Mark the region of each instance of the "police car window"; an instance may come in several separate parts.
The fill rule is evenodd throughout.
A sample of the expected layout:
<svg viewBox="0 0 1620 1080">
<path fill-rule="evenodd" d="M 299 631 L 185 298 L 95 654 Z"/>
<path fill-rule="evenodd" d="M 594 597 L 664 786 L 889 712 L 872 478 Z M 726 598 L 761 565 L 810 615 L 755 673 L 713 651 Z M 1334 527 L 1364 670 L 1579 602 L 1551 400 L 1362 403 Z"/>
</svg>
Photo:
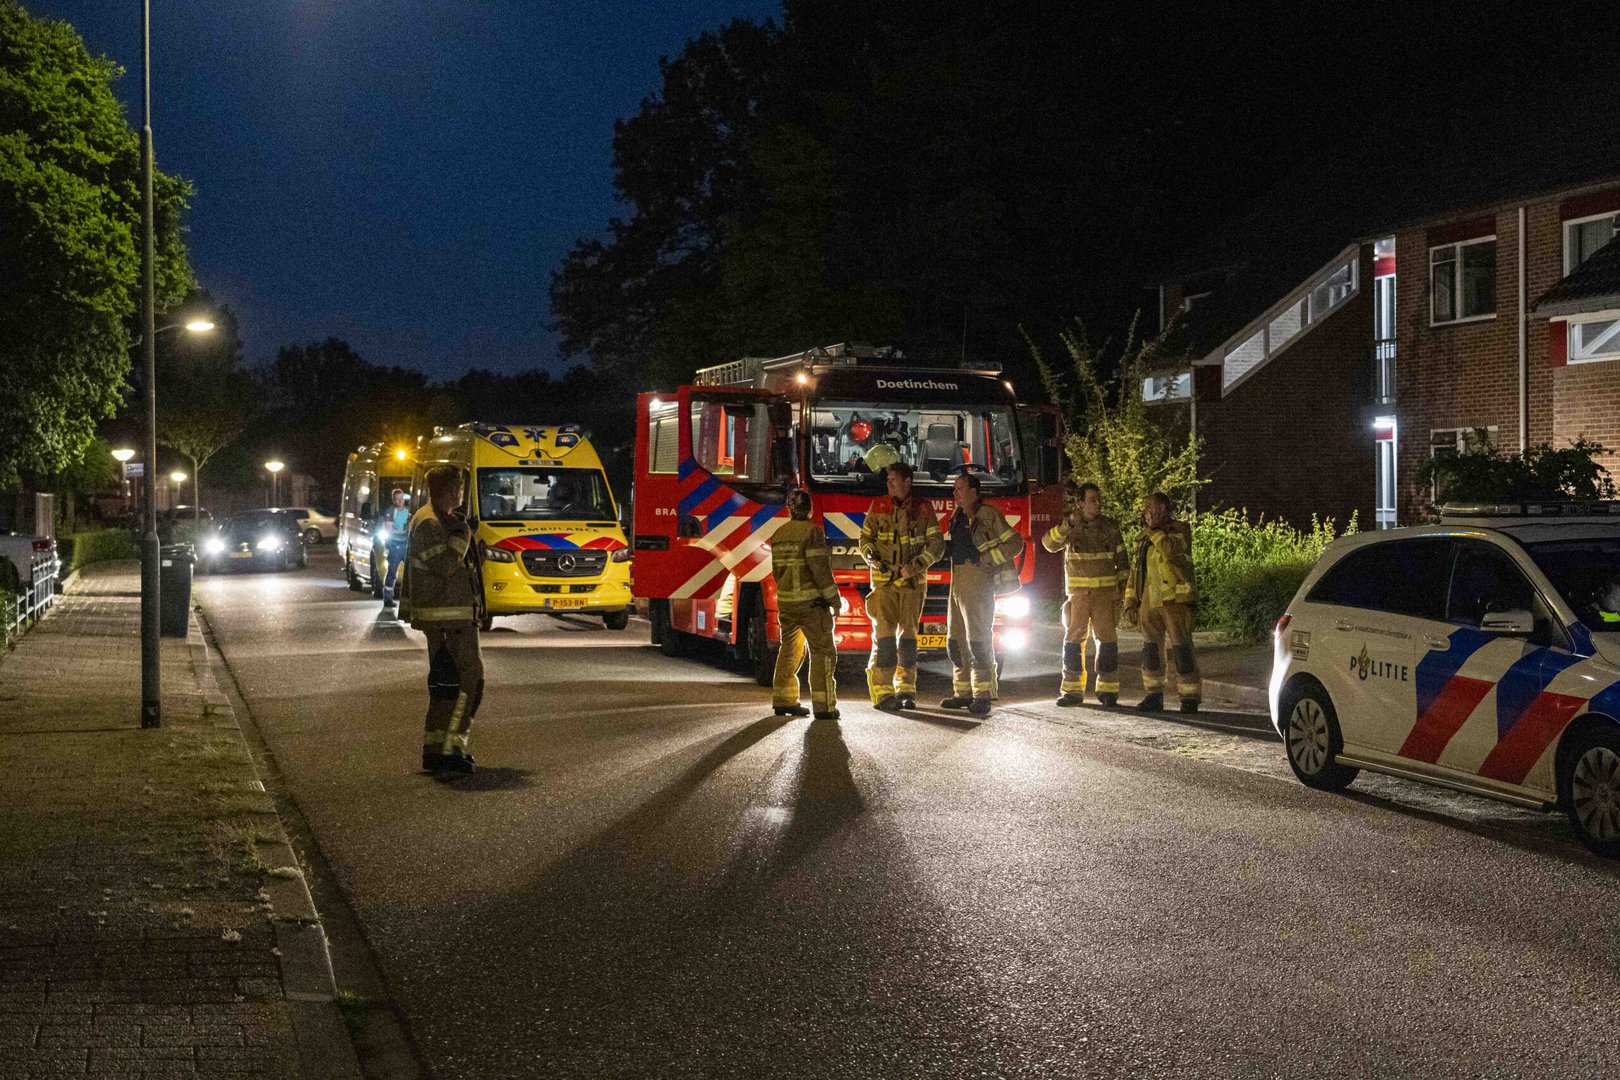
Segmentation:
<svg viewBox="0 0 1620 1080">
<path fill-rule="evenodd" d="M 478 514 L 485 520 L 612 520 L 615 516 L 605 479 L 599 470 L 579 468 L 512 467 L 477 469 Z"/>
<path fill-rule="evenodd" d="M 1526 551 L 1554 588 L 1587 628 L 1596 632 L 1620 633 L 1620 536 L 1530 543 L 1524 545 Z"/>
<path fill-rule="evenodd" d="M 1446 615 L 1447 621 L 1478 628 L 1487 614 L 1515 611 L 1529 611 L 1535 626 L 1530 639 L 1534 644 L 1563 645 L 1561 633 L 1555 633 L 1553 615 L 1534 586 L 1508 553 L 1493 545 L 1479 541 L 1466 540 L 1457 542 L 1448 592 Z"/>
<path fill-rule="evenodd" d="M 1444 536 L 1373 544 L 1351 551 L 1331 567 L 1306 596 L 1309 603 L 1341 605 L 1437 620 L 1443 618 L 1450 540 Z"/>
</svg>

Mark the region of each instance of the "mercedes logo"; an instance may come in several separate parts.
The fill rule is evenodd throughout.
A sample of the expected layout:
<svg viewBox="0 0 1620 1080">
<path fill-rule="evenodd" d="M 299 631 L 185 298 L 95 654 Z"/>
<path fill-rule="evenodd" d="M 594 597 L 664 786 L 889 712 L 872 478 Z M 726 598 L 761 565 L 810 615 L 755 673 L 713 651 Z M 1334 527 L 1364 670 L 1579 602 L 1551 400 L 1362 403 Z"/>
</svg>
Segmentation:
<svg viewBox="0 0 1620 1080">
<path fill-rule="evenodd" d="M 559 570 L 566 572 L 570 572 L 574 570 L 576 566 L 576 561 L 575 556 L 569 554 L 565 554 L 559 557 L 557 564 Z"/>
</svg>

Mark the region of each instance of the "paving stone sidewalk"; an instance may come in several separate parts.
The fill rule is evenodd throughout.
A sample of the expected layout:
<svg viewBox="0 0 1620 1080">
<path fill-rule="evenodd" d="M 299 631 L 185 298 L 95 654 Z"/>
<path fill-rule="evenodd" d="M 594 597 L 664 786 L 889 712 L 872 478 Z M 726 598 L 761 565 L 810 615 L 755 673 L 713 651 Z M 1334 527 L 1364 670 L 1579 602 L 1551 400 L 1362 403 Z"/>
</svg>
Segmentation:
<svg viewBox="0 0 1620 1080">
<path fill-rule="evenodd" d="M 196 625 L 188 641 L 165 639 L 162 646 L 163 728 L 139 729 L 139 577 L 133 563 L 89 568 L 49 616 L 0 661 L 0 1078 L 83 1076 L 172 1077 L 260 1077 L 357 1076 L 352 1051 L 337 1024 L 324 939 L 292 852 L 225 695 L 214 684 Z"/>
</svg>

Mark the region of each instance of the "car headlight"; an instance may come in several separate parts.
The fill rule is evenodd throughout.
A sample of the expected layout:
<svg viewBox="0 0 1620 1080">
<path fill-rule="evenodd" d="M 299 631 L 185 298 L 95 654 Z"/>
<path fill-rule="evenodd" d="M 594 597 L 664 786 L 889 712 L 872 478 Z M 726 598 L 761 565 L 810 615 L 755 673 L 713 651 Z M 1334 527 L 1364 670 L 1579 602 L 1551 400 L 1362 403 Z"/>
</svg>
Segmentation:
<svg viewBox="0 0 1620 1080">
<path fill-rule="evenodd" d="M 512 563 L 517 559 L 514 551 L 497 547 L 484 547 L 483 552 L 484 557 L 487 561 L 499 563 Z"/>
<path fill-rule="evenodd" d="M 226 549 L 226 545 L 222 538 L 215 536 L 207 539 L 204 544 L 204 550 L 206 554 L 213 555 L 218 555 L 224 553 Z"/>
<path fill-rule="evenodd" d="M 619 563 L 631 561 L 633 553 L 632 547 L 626 546 L 612 551 L 610 557 L 611 561 Z"/>
<path fill-rule="evenodd" d="M 1001 634 L 1001 644 L 1004 651 L 1013 652 L 1020 652 L 1027 648 L 1029 644 L 1028 633 L 1021 629 L 1014 628 L 1006 630 Z"/>
<path fill-rule="evenodd" d="M 260 539 L 255 546 L 257 550 L 271 552 L 279 551 L 284 545 L 282 538 L 275 536 L 268 536 Z"/>
<path fill-rule="evenodd" d="M 1013 619 L 1023 619 L 1029 617 L 1031 610 L 1031 603 L 1028 597 L 1016 594 L 997 598 L 995 602 L 996 613 L 1005 617 Z"/>
</svg>

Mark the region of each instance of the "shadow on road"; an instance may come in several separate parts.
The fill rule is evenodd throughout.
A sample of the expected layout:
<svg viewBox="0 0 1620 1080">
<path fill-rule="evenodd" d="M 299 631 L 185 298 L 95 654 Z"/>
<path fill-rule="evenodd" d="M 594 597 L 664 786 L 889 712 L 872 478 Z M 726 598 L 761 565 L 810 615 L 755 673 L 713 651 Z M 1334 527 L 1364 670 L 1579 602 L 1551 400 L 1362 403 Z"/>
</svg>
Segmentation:
<svg viewBox="0 0 1620 1080">
<path fill-rule="evenodd" d="M 471 775 L 437 774 L 433 777 L 443 786 L 460 792 L 503 791 L 533 786 L 533 770 L 517 767 L 493 766 L 480 766 Z"/>
</svg>

